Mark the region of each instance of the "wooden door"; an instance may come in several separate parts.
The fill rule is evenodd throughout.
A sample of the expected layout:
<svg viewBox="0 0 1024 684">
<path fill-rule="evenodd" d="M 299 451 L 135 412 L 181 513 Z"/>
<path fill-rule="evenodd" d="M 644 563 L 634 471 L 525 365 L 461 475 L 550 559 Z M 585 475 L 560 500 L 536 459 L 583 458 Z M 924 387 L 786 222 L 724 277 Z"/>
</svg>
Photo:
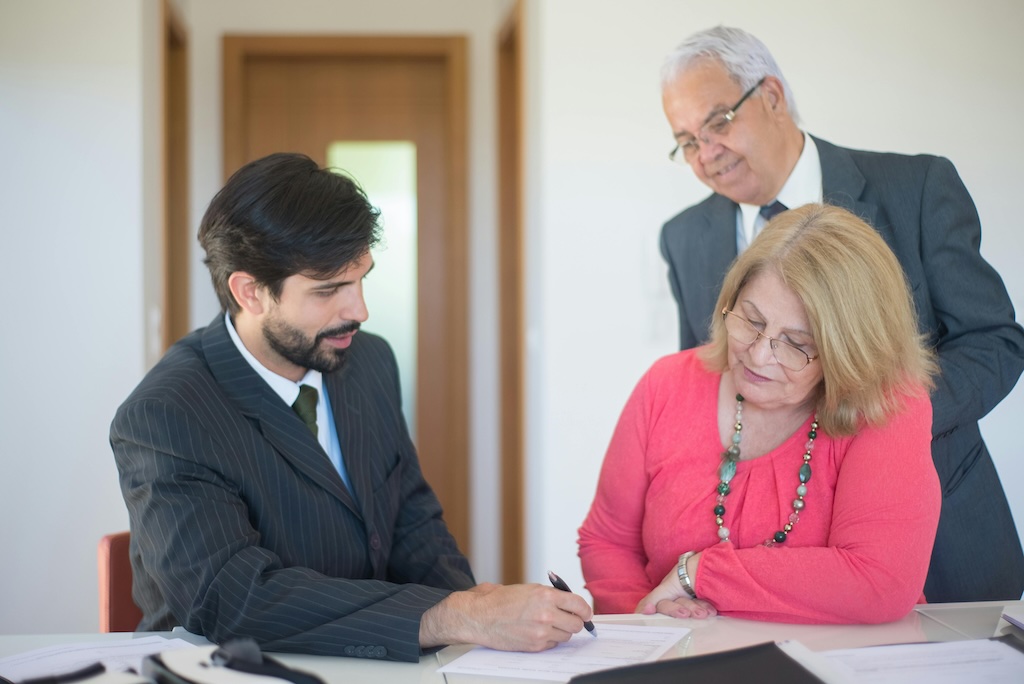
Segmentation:
<svg viewBox="0 0 1024 684">
<path fill-rule="evenodd" d="M 499 299 L 501 408 L 500 413 L 501 442 L 502 582 L 521 583 L 525 576 L 525 520 L 524 431 L 525 413 L 524 345 L 525 331 L 524 308 L 523 202 L 522 61 L 522 3 L 517 1 L 511 11 L 499 37 L 498 48 L 499 211 Z"/>
<path fill-rule="evenodd" d="M 163 140 L 164 144 L 163 269 L 163 305 L 162 348 L 165 350 L 190 331 L 189 306 L 189 287 L 190 249 L 196 238 L 189 228 L 188 209 L 188 48 L 185 26 L 170 0 L 162 0 L 163 40 L 162 54 L 163 66 Z"/>
<path fill-rule="evenodd" d="M 411 140 L 416 146 L 418 246 L 417 414 L 415 420 L 417 446 L 425 476 L 440 498 L 448 525 L 464 553 L 469 549 L 467 327 L 465 207 L 465 40 L 461 38 L 389 38 L 228 36 L 224 39 L 225 177 L 246 162 L 276 151 L 303 152 L 324 166 L 328 145 L 334 141 Z"/>
</svg>

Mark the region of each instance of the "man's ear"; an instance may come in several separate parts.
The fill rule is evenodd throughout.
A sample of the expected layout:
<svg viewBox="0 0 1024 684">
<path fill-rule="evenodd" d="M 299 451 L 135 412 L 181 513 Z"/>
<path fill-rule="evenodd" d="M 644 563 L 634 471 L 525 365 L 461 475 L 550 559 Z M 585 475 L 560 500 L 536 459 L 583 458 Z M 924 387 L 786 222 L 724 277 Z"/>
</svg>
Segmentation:
<svg viewBox="0 0 1024 684">
<path fill-rule="evenodd" d="M 253 315 L 263 314 L 265 308 L 264 304 L 265 288 L 257 282 L 255 278 L 246 272 L 236 271 L 231 274 L 228 279 L 229 288 L 235 300 L 244 312 Z"/>
<path fill-rule="evenodd" d="M 782 82 L 777 78 L 773 76 L 766 76 L 764 82 L 761 87 L 762 92 L 767 99 L 767 103 L 769 107 L 776 116 L 783 114 L 788 115 L 788 104 L 785 97 L 785 91 Z"/>
</svg>

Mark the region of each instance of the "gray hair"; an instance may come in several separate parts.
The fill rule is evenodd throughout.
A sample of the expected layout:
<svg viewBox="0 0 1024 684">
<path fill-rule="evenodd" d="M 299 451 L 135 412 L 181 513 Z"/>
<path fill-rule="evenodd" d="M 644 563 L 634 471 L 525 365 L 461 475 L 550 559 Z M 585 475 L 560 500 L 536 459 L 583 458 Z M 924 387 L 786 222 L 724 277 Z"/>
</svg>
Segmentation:
<svg viewBox="0 0 1024 684">
<path fill-rule="evenodd" d="M 746 92 L 765 76 L 774 76 L 782 83 L 789 113 L 796 124 L 800 121 L 792 91 L 771 53 L 762 41 L 744 30 L 720 25 L 694 34 L 683 41 L 664 61 L 661 72 L 661 84 L 663 89 L 670 85 L 678 76 L 698 60 L 715 60 L 722 64 L 731 78 Z"/>
</svg>

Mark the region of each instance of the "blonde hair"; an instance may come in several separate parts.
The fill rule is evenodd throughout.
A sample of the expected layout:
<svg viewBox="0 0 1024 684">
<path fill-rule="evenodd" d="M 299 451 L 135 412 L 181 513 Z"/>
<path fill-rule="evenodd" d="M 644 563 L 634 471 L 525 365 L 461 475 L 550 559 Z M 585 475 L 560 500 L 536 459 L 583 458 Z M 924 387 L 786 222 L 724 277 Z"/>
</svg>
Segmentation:
<svg viewBox="0 0 1024 684">
<path fill-rule="evenodd" d="M 728 368 L 728 338 L 720 312 L 733 308 L 741 290 L 756 274 L 774 272 L 799 297 L 805 308 L 818 352 L 823 375 L 817 400 L 818 421 L 822 429 L 835 436 L 854 434 L 863 424 L 880 425 L 902 407 L 902 396 L 933 388 L 933 377 L 938 371 L 935 354 L 918 330 L 913 301 L 903 270 L 890 248 L 875 230 L 845 209 L 827 205 L 811 204 L 782 213 L 772 220 L 731 267 L 723 282 L 711 328 L 711 343 L 700 352 L 704 362 L 712 371 L 723 372 Z"/>
</svg>

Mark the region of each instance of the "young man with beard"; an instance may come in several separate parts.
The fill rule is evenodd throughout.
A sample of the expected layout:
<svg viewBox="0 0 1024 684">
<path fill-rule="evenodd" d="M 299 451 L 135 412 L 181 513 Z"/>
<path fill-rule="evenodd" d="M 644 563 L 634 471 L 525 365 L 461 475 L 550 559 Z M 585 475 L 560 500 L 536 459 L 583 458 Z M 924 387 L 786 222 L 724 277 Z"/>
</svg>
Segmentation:
<svg viewBox="0 0 1024 684">
<path fill-rule="evenodd" d="M 217 643 L 233 637 L 252 637 L 269 650 L 416 661 L 423 649 L 454 643 L 474 643 L 507 650 L 543 650 L 568 639 L 593 613 L 581 597 L 540 585 L 476 585 L 468 563 L 444 524 L 438 499 L 423 478 L 401 411 L 397 365 L 385 340 L 358 329 L 367 316 L 362 281 L 373 266 L 370 248 L 380 239 L 376 211 L 352 180 L 321 168 L 302 154 L 274 154 L 241 167 L 214 198 L 200 226 L 199 238 L 223 312 L 207 326 L 178 341 L 117 410 L 110 437 L 130 518 L 134 600 L 145 613 L 139 630 L 167 630 L 178 624 Z"/>
</svg>

